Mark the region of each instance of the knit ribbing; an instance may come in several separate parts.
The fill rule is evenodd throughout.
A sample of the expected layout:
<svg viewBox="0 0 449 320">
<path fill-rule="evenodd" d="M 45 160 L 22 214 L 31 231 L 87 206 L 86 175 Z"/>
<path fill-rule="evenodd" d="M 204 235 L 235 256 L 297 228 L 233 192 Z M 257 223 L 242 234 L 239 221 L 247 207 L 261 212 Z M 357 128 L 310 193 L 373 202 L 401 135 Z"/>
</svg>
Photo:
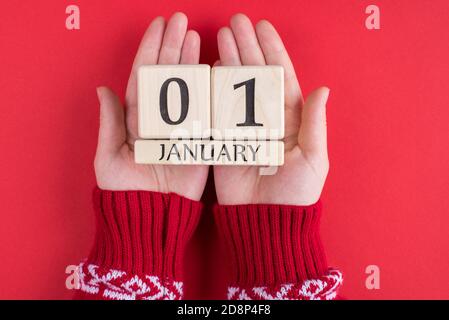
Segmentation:
<svg viewBox="0 0 449 320">
<path fill-rule="evenodd" d="M 269 286 L 288 283 L 300 283 L 308 279 L 314 279 L 323 276 L 327 270 L 327 265 L 319 235 L 319 223 L 321 212 L 321 202 L 308 206 L 272 205 L 231 205 L 215 207 L 215 216 L 218 227 L 222 235 L 230 257 L 233 271 L 231 285 L 246 287 L 257 286 Z"/>
<path fill-rule="evenodd" d="M 107 191 L 96 188 L 93 195 L 94 205 L 96 216 L 96 235 L 94 245 L 88 259 L 87 263 L 100 266 L 104 269 L 116 269 L 138 275 L 142 274 L 158 276 L 162 279 L 169 279 L 182 280 L 182 261 L 186 243 L 190 238 L 198 222 L 202 206 L 199 202 L 193 201 L 175 194 L 164 194 L 156 192 L 142 191 Z"/>
</svg>

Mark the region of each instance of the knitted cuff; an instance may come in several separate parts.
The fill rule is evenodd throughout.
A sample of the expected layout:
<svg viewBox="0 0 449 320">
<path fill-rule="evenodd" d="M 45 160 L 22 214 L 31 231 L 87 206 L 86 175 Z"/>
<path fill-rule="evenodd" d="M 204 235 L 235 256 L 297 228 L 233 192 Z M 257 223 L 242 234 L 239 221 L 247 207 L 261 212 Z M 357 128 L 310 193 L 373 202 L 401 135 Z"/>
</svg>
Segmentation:
<svg viewBox="0 0 449 320">
<path fill-rule="evenodd" d="M 229 254 L 233 272 L 227 298 L 234 299 L 243 299 L 248 298 L 255 299 L 286 298 L 306 298 L 299 293 L 304 286 L 308 286 L 307 281 L 327 281 L 326 277 L 331 276 L 330 282 L 326 285 L 328 289 L 341 282 L 341 274 L 335 270 L 328 270 L 325 256 L 319 235 L 319 224 L 321 213 L 321 201 L 310 206 L 270 205 L 228 205 L 215 207 L 215 218 L 226 245 Z"/>
<path fill-rule="evenodd" d="M 145 191 L 107 191 L 95 188 L 93 195 L 93 199 L 96 216 L 96 235 L 94 245 L 86 262 L 80 265 L 82 291 L 98 295 L 100 291 L 104 298 L 127 299 L 145 298 L 162 299 L 176 299 L 182 297 L 182 262 L 186 244 L 193 233 L 199 220 L 202 204 L 175 194 L 167 194 Z"/>
</svg>

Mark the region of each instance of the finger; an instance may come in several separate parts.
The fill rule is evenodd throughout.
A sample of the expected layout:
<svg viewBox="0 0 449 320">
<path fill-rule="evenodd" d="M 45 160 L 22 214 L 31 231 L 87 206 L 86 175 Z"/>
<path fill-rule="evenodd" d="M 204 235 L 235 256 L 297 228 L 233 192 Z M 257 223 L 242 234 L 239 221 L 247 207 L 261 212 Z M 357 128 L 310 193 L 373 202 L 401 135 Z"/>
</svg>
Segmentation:
<svg viewBox="0 0 449 320">
<path fill-rule="evenodd" d="M 249 18 L 245 15 L 241 14 L 237 14 L 232 17 L 230 23 L 231 28 L 237 43 L 238 48 L 241 61 L 243 65 L 264 65 L 265 61 L 263 53 L 258 42 L 254 28 Z"/>
<path fill-rule="evenodd" d="M 186 34 L 184 42 L 182 47 L 180 63 L 183 64 L 198 64 L 200 56 L 200 38 L 199 34 L 195 31 L 189 30 Z"/>
<path fill-rule="evenodd" d="M 128 136 L 131 144 L 136 137 L 137 135 L 137 74 L 138 68 L 142 65 L 149 65 L 157 63 L 165 27 L 165 21 L 163 17 L 157 17 L 151 22 L 142 39 L 135 57 L 128 84 L 126 94 L 126 117 Z"/>
<path fill-rule="evenodd" d="M 233 34 L 230 28 L 226 27 L 222 27 L 218 32 L 217 37 L 217 41 L 220 60 L 221 65 L 226 66 L 237 66 L 241 65 L 241 62 L 237 45 Z"/>
<path fill-rule="evenodd" d="M 303 151 L 311 155 L 320 157 L 323 156 L 327 158 L 327 139 L 326 116 L 326 105 L 329 94 L 329 89 L 325 87 L 317 89 L 310 94 L 304 104 L 302 111 L 300 128 L 298 138 L 298 144 Z"/>
<path fill-rule="evenodd" d="M 272 65 L 281 65 L 284 69 L 284 84 L 286 93 L 285 98 L 286 105 L 294 105 L 298 102 L 302 102 L 302 98 L 301 91 L 292 62 L 279 35 L 273 25 L 269 21 L 263 20 L 256 25 L 256 34 L 267 64 Z"/>
<path fill-rule="evenodd" d="M 180 60 L 183 43 L 186 35 L 188 20 L 185 14 L 178 12 L 177 11 L 170 19 L 167 24 L 163 39 L 158 62 L 160 64 L 179 64 Z"/>
<path fill-rule="evenodd" d="M 130 77 L 128 84 L 128 88 L 132 87 L 134 89 L 136 88 L 137 78 L 137 72 L 138 68 L 142 65 L 147 65 L 156 64 L 158 60 L 160 47 L 161 47 L 165 26 L 165 21 L 163 17 L 157 17 L 151 22 L 144 35 L 141 41 L 133 63 L 132 71 Z M 127 92 L 127 101 L 129 96 L 133 98 L 131 102 L 136 101 L 136 92 L 129 90 L 133 92 Z"/>
<path fill-rule="evenodd" d="M 133 65 L 133 70 L 135 70 L 142 65 L 151 65 L 157 63 L 164 33 L 165 27 L 165 19 L 162 17 L 157 17 L 151 22 L 144 35 L 140 43 Z"/>
<path fill-rule="evenodd" d="M 97 153 L 102 154 L 114 154 L 120 149 L 125 142 L 126 138 L 126 132 L 123 106 L 118 98 L 113 91 L 106 87 L 97 87 L 97 93 L 100 104 L 100 122 L 98 144 L 97 149 Z"/>
</svg>

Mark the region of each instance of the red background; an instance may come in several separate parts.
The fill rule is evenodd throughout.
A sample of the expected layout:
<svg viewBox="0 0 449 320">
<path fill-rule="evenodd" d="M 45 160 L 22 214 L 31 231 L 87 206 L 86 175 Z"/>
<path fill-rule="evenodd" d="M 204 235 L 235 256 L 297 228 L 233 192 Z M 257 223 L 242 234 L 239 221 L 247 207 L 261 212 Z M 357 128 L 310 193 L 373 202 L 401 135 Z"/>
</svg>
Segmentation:
<svg viewBox="0 0 449 320">
<path fill-rule="evenodd" d="M 293 59 L 305 94 L 321 84 L 331 88 L 328 116 L 331 170 L 323 195 L 325 210 L 322 226 L 322 235 L 331 265 L 340 267 L 346 276 L 342 294 L 348 298 L 448 298 L 449 243 L 448 150 L 449 84 L 448 77 L 449 41 L 447 25 L 449 2 L 445 0 L 350 1 L 330 0 L 298 1 L 100 1 L 25 1 L 3 2 L 0 9 L 0 92 L 2 97 L 0 135 L 1 152 L 0 169 L 0 298 L 70 298 L 73 293 L 65 288 L 65 266 L 77 263 L 86 256 L 93 240 L 94 225 L 91 204 L 91 190 L 95 183 L 92 163 L 96 144 L 99 111 L 94 87 L 105 84 L 112 87 L 123 96 L 133 58 L 142 35 L 150 20 L 157 15 L 169 16 L 175 11 L 183 11 L 190 17 L 190 26 L 198 30 L 202 37 L 202 63 L 213 63 L 217 57 L 216 32 L 236 12 L 245 12 L 255 21 L 262 18 L 270 19 L 279 30 Z M 189 249 L 187 259 L 187 298 L 223 298 L 225 285 L 222 255 L 212 217 L 205 213 Z M 381 30 L 371 32 L 365 28 L 365 8 L 373 2 L 381 9 Z M 65 28 L 65 7 L 70 4 L 79 5 L 81 13 L 81 30 L 71 32 Z M 365 267 L 371 264 L 379 265 L 381 273 L 380 290 L 366 290 L 365 285 Z M 214 202 L 213 186 L 209 180 L 206 198 L 208 203 Z"/>
</svg>

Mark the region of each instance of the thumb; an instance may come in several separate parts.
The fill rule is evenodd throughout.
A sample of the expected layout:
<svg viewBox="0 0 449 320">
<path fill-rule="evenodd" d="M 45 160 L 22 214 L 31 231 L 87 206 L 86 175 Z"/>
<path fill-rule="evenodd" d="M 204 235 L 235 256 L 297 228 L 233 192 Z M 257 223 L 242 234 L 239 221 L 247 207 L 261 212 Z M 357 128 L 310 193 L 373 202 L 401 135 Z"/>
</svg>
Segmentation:
<svg viewBox="0 0 449 320">
<path fill-rule="evenodd" d="M 100 87 L 96 89 L 100 105 L 100 122 L 98 143 L 97 150 L 97 154 L 111 154 L 117 152 L 126 140 L 126 130 L 124 116 L 124 109 L 119 99 L 113 91 L 106 87 Z"/>
<path fill-rule="evenodd" d="M 310 93 L 303 107 L 301 118 L 301 123 L 298 138 L 298 143 L 300 147 L 304 152 L 316 155 L 321 155 L 327 157 L 327 139 L 326 116 L 326 105 L 330 90 L 326 87 L 321 87 Z"/>
</svg>

